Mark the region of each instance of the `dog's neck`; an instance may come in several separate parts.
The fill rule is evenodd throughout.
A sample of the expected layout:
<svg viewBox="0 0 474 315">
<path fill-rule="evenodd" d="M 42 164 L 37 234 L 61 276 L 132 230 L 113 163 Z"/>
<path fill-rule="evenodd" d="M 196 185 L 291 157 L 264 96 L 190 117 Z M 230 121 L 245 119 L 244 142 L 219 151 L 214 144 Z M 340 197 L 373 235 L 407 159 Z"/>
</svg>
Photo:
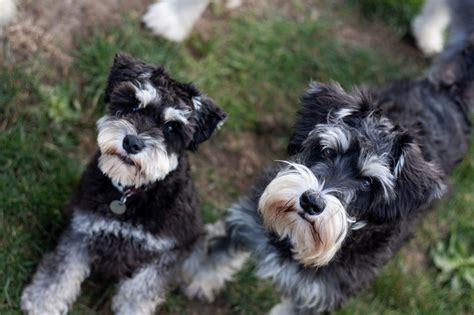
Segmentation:
<svg viewBox="0 0 474 315">
<path fill-rule="evenodd" d="M 128 195 L 133 195 L 141 191 L 145 191 L 149 189 L 157 183 L 158 182 L 152 183 L 154 184 L 143 185 L 137 188 L 138 187 L 132 186 L 125 186 L 123 185 L 119 182 L 112 179 L 110 179 L 112 184 L 120 193 Z"/>
<path fill-rule="evenodd" d="M 128 198 L 138 193 L 140 189 L 141 188 L 135 188 L 134 186 L 126 187 L 125 187 L 118 182 L 111 180 L 112 184 L 121 194 L 121 195 L 120 199 L 116 199 L 110 202 L 109 205 L 109 210 L 113 213 L 117 215 L 121 215 L 125 213 L 127 209 L 127 202 Z"/>
<path fill-rule="evenodd" d="M 140 194 L 146 193 L 151 191 L 155 192 L 155 190 L 161 186 L 167 186 L 171 183 L 175 183 L 180 178 L 179 174 L 186 170 L 187 166 L 187 158 L 185 153 L 179 159 L 178 167 L 165 176 L 164 178 L 157 181 L 136 187 L 134 185 L 126 186 L 121 183 L 120 182 L 109 177 L 105 174 L 103 174 L 108 180 L 113 187 L 120 193 L 125 196 L 129 197 Z M 174 176 L 177 179 L 173 179 Z"/>
<path fill-rule="evenodd" d="M 175 198 L 177 198 L 184 194 L 192 193 L 193 187 L 189 188 L 190 172 L 186 153 L 179 156 L 178 167 L 163 179 L 147 185 L 139 187 L 127 201 L 127 216 L 129 216 L 128 210 L 133 209 L 141 208 L 141 205 L 152 201 L 162 205 L 171 204 Z M 123 192 L 114 185 L 111 179 L 102 172 L 98 166 L 98 159 L 101 153 L 97 152 L 82 177 L 75 199 L 79 207 L 95 212 L 97 211 L 110 214 L 109 205 L 113 200 L 120 200 Z"/>
<path fill-rule="evenodd" d="M 106 178 L 110 185 L 114 187 L 117 191 L 123 194 L 132 195 L 138 194 L 146 192 L 153 190 L 159 186 L 165 185 L 170 182 L 176 182 L 171 178 L 181 173 L 186 170 L 188 166 L 187 157 L 187 153 L 182 153 L 178 159 L 179 160 L 177 168 L 173 170 L 169 173 L 163 178 L 154 182 L 151 182 L 137 187 L 133 185 L 126 186 L 114 179 L 105 174 L 98 168 L 102 174 L 104 178 Z M 95 158 L 96 162 L 100 154 L 98 152 Z"/>
</svg>

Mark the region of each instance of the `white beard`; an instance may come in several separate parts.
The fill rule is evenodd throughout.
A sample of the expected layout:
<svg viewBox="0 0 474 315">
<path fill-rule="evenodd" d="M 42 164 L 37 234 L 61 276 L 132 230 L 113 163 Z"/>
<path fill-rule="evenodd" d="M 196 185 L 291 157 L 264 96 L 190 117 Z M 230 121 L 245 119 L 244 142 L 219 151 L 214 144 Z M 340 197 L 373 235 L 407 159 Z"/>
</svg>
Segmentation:
<svg viewBox="0 0 474 315">
<path fill-rule="evenodd" d="M 347 214 L 339 199 L 322 190 L 322 186 L 312 172 L 305 166 L 298 164 L 290 164 L 291 168 L 280 172 L 267 186 L 259 201 L 259 210 L 263 216 L 264 224 L 267 228 L 277 233 L 281 239 L 288 237 L 292 243 L 294 259 L 307 266 L 321 266 L 329 263 L 341 246 L 353 221 Z M 299 203 L 300 196 L 309 189 L 316 190 L 324 200 L 326 205 L 322 213 L 318 215 L 305 215 Z"/>
<path fill-rule="evenodd" d="M 102 172 L 110 178 L 125 187 L 133 186 L 137 188 L 163 179 L 172 171 L 176 169 L 178 165 L 178 158 L 176 154 L 168 154 L 165 146 L 163 142 L 157 139 L 144 135 L 138 135 L 145 143 L 145 148 L 137 154 L 129 154 L 123 149 L 122 144 L 123 140 L 126 135 L 137 135 L 137 132 L 133 125 L 125 120 L 116 119 L 110 116 L 105 116 L 97 122 L 98 130 L 98 136 L 97 140 L 101 155 L 99 158 L 99 167 Z"/>
</svg>

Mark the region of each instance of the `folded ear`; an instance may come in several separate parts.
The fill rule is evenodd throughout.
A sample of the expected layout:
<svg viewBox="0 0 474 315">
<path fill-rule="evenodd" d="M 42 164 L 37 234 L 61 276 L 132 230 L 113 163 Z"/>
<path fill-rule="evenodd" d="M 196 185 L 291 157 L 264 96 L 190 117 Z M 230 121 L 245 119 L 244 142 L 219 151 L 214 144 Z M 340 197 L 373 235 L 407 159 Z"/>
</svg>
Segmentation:
<svg viewBox="0 0 474 315">
<path fill-rule="evenodd" d="M 317 124 L 326 123 L 330 120 L 331 116 L 336 116 L 338 112 L 345 108 L 348 110 L 355 105 L 354 97 L 346 93 L 340 85 L 336 83 L 327 84 L 316 82 L 311 82 L 307 90 L 300 99 L 300 109 L 297 114 L 296 122 L 294 126 L 294 130 L 287 148 L 288 155 L 293 155 L 300 151 L 302 144 L 309 134 Z"/>
<path fill-rule="evenodd" d="M 411 137 L 403 134 L 398 152 L 394 159 L 393 172 L 396 179 L 396 185 L 395 190 L 397 194 L 394 200 L 385 206 L 378 209 L 373 213 L 375 221 L 382 222 L 390 221 L 401 217 L 405 218 L 411 215 L 413 211 L 429 205 L 433 201 L 442 197 L 446 191 L 446 186 L 443 181 L 444 175 L 442 171 L 433 163 L 425 160 L 419 146 L 411 141 Z"/>
<path fill-rule="evenodd" d="M 197 150 L 198 145 L 206 140 L 213 134 L 215 130 L 220 128 L 224 122 L 227 117 L 227 113 L 220 108 L 209 98 L 205 96 L 196 96 L 192 98 L 195 111 L 196 119 L 196 125 L 194 135 L 189 147 L 190 150 L 195 151 Z"/>
<path fill-rule="evenodd" d="M 430 203 L 434 200 L 442 197 L 446 191 L 446 186 L 443 180 L 443 172 L 433 162 L 429 162 L 425 160 L 418 145 L 410 143 L 403 146 L 401 154 L 395 167 L 395 175 L 397 179 L 401 194 L 407 197 L 399 196 L 402 202 L 411 199 L 415 201 L 415 204 L 421 205 Z M 409 210 L 410 206 L 403 204 L 402 209 Z"/>
<path fill-rule="evenodd" d="M 147 64 L 141 60 L 132 57 L 124 53 L 117 53 L 114 60 L 109 76 L 108 81 L 105 92 L 105 102 L 110 103 L 111 99 L 111 95 L 114 90 L 125 82 L 133 81 L 143 77 L 143 76 L 150 75 L 160 67 L 154 66 L 156 65 Z"/>
</svg>

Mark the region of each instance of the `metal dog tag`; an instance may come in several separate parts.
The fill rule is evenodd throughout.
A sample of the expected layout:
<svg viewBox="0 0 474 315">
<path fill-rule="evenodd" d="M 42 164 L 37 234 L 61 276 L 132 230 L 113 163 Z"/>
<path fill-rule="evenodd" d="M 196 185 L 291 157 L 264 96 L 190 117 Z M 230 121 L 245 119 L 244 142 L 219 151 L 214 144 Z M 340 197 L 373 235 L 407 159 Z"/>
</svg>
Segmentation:
<svg viewBox="0 0 474 315">
<path fill-rule="evenodd" d="M 126 211 L 126 204 L 120 200 L 113 200 L 109 205 L 110 210 L 114 213 L 120 215 L 124 214 Z"/>
</svg>

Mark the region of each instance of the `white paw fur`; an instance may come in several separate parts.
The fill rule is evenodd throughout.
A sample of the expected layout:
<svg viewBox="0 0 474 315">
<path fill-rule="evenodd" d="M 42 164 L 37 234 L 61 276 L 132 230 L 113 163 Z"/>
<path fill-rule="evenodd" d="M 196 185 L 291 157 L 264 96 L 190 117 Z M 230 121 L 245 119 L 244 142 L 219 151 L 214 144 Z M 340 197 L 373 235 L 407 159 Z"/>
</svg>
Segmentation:
<svg viewBox="0 0 474 315">
<path fill-rule="evenodd" d="M 1 28 L 7 24 L 13 18 L 16 13 L 16 9 L 15 0 L 0 0 L 0 28 Z"/>
<path fill-rule="evenodd" d="M 427 0 L 421 12 L 413 21 L 412 26 L 412 30 L 418 46 L 425 55 L 430 56 L 440 53 L 443 50 L 445 35 L 444 33 L 450 22 L 451 18 L 446 1 L 448 0 Z"/>
<path fill-rule="evenodd" d="M 155 34 L 164 37 L 169 40 L 176 42 L 180 42 L 186 39 L 194 25 L 201 16 L 208 5 L 209 0 L 195 0 L 191 1 L 187 0 L 168 0 L 155 3 L 149 7 L 147 12 L 142 18 L 142 22 Z"/>
</svg>

